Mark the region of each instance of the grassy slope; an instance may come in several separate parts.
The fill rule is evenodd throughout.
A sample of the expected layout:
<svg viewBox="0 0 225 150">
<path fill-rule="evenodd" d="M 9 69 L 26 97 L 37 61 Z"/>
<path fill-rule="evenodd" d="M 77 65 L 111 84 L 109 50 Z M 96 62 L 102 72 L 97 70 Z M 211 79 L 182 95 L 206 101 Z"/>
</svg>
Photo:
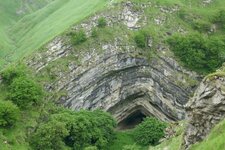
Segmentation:
<svg viewBox="0 0 225 150">
<path fill-rule="evenodd" d="M 224 150 L 225 144 L 225 120 L 223 120 L 212 129 L 210 133 L 205 140 L 192 146 L 190 150 Z M 150 147 L 149 150 L 164 150 L 162 149 L 171 150 L 180 150 L 180 146 L 181 146 L 184 129 L 183 127 L 178 127 L 177 130 L 178 128 L 177 136 L 174 137 L 165 141 L 159 145 L 154 147 Z"/>
<path fill-rule="evenodd" d="M 180 122 L 179 125 L 175 125 L 175 127 L 173 124 L 172 128 L 175 129 L 176 134 L 175 135 L 175 136 L 167 140 L 166 140 L 160 144 L 156 146 L 151 146 L 150 145 L 149 150 L 165 150 L 163 149 L 168 150 L 179 150 L 181 146 L 183 134 L 185 126 L 185 122 Z"/>
<path fill-rule="evenodd" d="M 116 131 L 116 138 L 114 142 L 109 146 L 109 150 L 121 150 L 125 148 L 125 146 L 134 146 L 139 148 L 139 150 L 147 150 L 148 148 L 147 146 L 143 146 L 137 145 L 136 146 L 135 141 L 132 134 L 132 130 L 130 131 Z"/>
<path fill-rule="evenodd" d="M 0 3 L 0 36 L 0 50 L 0 64 L 3 63 L 2 57 L 3 57 L 8 53 L 9 53 L 13 46 L 12 47 L 11 41 L 6 33 L 8 25 L 14 23 L 14 22 L 17 18 L 14 13 L 17 8 L 19 4 L 17 1 L 5 1 L 1 0 Z"/>
<path fill-rule="evenodd" d="M 11 54 L 13 50 L 15 47 L 14 43 L 8 34 L 9 32 L 10 27 L 14 24 L 25 15 L 34 12 L 39 9 L 44 7 L 47 4 L 53 0 L 38 0 L 32 1 L 32 0 L 28 2 L 28 0 L 12 0 L 8 1 L 0 0 L 0 44 L 0 64 L 2 64 L 3 63 L 6 56 Z M 19 12 L 19 10 L 22 10 L 22 13 L 20 15 L 15 12 Z"/>
<path fill-rule="evenodd" d="M 93 0 L 89 1 L 77 0 L 56 0 L 50 3 L 45 7 L 33 12 L 26 15 L 22 18 L 17 18 L 19 17 L 15 13 L 20 4 L 14 0 L 9 2 L 7 1 L 1 0 L 1 7 L 5 8 L 0 10 L 5 14 L 0 17 L 1 27 L 0 32 L 0 41 L 1 45 L 0 58 L 0 66 L 11 61 L 19 60 L 23 56 L 29 54 L 40 47 L 73 24 L 80 21 L 89 15 L 99 10 L 105 6 L 108 0 Z M 1 22 L 7 18 L 6 22 Z"/>
<path fill-rule="evenodd" d="M 206 139 L 202 142 L 196 144 L 192 146 L 191 150 L 224 150 L 225 146 L 225 120 L 221 121 L 218 125 L 217 124 Z"/>
</svg>

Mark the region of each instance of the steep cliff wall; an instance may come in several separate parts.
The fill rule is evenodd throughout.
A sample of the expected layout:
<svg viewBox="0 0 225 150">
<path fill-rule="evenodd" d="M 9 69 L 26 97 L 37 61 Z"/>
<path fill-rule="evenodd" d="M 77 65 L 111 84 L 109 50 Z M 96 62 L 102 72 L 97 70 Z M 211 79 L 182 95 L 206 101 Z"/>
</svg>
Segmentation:
<svg viewBox="0 0 225 150">
<path fill-rule="evenodd" d="M 127 118 L 149 116 L 154 116 L 165 121 L 174 121 L 184 119 L 185 115 L 184 107 L 198 82 L 196 73 L 187 71 L 178 64 L 171 55 L 168 55 L 169 51 L 165 44 L 161 43 L 155 43 L 149 39 L 148 42 L 148 50 L 152 53 L 151 58 L 147 57 L 145 52 L 137 48 L 135 44 L 126 39 L 130 30 L 135 30 L 145 25 L 146 17 L 141 9 L 132 12 L 134 4 L 129 2 L 122 4 L 119 9 L 106 13 L 101 13 L 72 28 L 72 30 L 79 30 L 81 27 L 89 36 L 93 27 L 96 27 L 98 18 L 102 16 L 106 18 L 109 27 L 125 26 L 124 33 L 119 33 L 114 37 L 110 38 L 109 42 L 94 40 L 91 46 L 86 46 L 90 44 L 84 43 L 86 47 L 80 51 L 78 46 L 72 46 L 66 36 L 62 36 L 58 37 L 46 46 L 47 51 L 37 53 L 32 59 L 29 59 L 28 64 L 37 71 L 37 74 L 42 74 L 54 72 L 56 76 L 54 80 L 47 83 L 45 88 L 49 91 L 57 93 L 64 92 L 64 96 L 59 96 L 59 102 L 65 106 L 74 110 L 85 109 L 102 109 L 113 114 L 119 123 L 124 124 Z M 151 2 L 144 5 L 140 5 L 139 8 L 143 8 L 151 7 Z M 177 9 L 172 9 L 169 13 L 173 13 Z M 154 50 L 152 45 L 156 45 Z"/>
<path fill-rule="evenodd" d="M 190 146 L 195 143 L 203 140 L 209 133 L 214 126 L 220 121 L 225 118 L 225 76 L 224 69 L 221 70 L 211 75 L 210 75 L 203 80 L 200 84 L 194 95 L 194 97 L 188 102 L 186 106 L 186 110 L 188 117 L 188 124 L 185 132 L 184 139 L 184 145 L 185 149 L 189 149 Z"/>
</svg>

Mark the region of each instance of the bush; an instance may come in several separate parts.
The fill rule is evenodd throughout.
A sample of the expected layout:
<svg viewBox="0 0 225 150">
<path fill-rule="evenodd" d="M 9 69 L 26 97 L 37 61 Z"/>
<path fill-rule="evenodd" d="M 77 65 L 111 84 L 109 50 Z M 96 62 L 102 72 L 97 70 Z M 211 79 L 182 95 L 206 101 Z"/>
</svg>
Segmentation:
<svg viewBox="0 0 225 150">
<path fill-rule="evenodd" d="M 106 26 L 107 24 L 106 19 L 103 17 L 102 17 L 98 19 L 98 27 L 102 28 Z"/>
<path fill-rule="evenodd" d="M 42 88 L 35 82 L 31 79 L 29 79 L 25 77 L 21 77 L 14 79 L 12 83 L 9 87 L 9 99 L 12 100 L 13 103 L 17 104 L 20 108 L 24 108 L 30 105 L 35 104 L 39 104 L 43 98 L 44 94 Z"/>
<path fill-rule="evenodd" d="M 98 36 L 98 32 L 96 28 L 93 28 L 91 33 L 91 37 L 96 38 Z"/>
<path fill-rule="evenodd" d="M 79 31 L 74 33 L 72 33 L 72 42 L 74 45 L 78 45 L 86 41 L 87 39 L 85 32 L 82 30 Z"/>
<path fill-rule="evenodd" d="M 35 132 L 31 138 L 31 142 L 30 142 L 32 147 L 37 150 L 46 150 L 50 149 L 54 150 L 65 149 L 66 147 L 65 143 L 63 141 L 64 138 L 69 135 L 69 133 L 66 127 L 66 124 L 62 122 L 54 121 L 50 121 L 50 122 L 40 125 Z"/>
<path fill-rule="evenodd" d="M 25 66 L 21 65 L 17 66 L 11 66 L 9 67 L 1 73 L 1 77 L 2 77 L 4 83 L 8 85 L 12 83 L 13 79 L 16 79 L 14 78 L 25 76 L 26 72 Z"/>
<path fill-rule="evenodd" d="M 160 121 L 155 118 L 145 118 L 145 120 L 134 129 L 134 138 L 136 142 L 142 145 L 147 145 L 151 144 L 154 145 L 158 143 L 160 139 L 164 136 L 164 131 L 166 127 L 166 124 Z"/>
<path fill-rule="evenodd" d="M 184 9 L 182 9 L 178 11 L 178 16 L 184 21 L 190 25 L 191 25 L 192 28 L 200 32 L 206 32 L 210 31 L 211 27 L 211 24 L 207 18 L 203 18 L 199 16 L 194 12 L 190 10 Z"/>
<path fill-rule="evenodd" d="M 193 25 L 192 25 L 194 29 L 199 31 L 200 32 L 206 32 L 210 31 L 211 27 L 211 24 L 209 22 L 202 20 L 195 20 L 194 22 L 193 20 Z"/>
<path fill-rule="evenodd" d="M 145 33 L 140 31 L 141 32 L 139 32 L 135 35 L 134 39 L 136 43 L 139 48 L 145 48 L 147 44 L 147 35 L 146 37 Z"/>
<path fill-rule="evenodd" d="M 213 21 L 213 22 L 218 24 L 218 26 L 219 24 L 221 28 L 224 29 L 225 29 L 225 10 L 221 9 L 223 10 L 219 10 L 219 12 L 214 16 Z"/>
<path fill-rule="evenodd" d="M 7 101 L 0 101 L 0 126 L 5 127 L 13 126 L 15 124 L 19 117 L 20 113 L 20 112 L 17 106 L 12 103 L 13 102 Z"/>
<path fill-rule="evenodd" d="M 60 123 L 64 123 L 69 134 L 65 137 L 66 136 L 59 136 L 58 140 L 59 139 L 67 146 L 77 150 L 82 150 L 90 146 L 96 146 L 98 150 L 99 149 L 106 149 L 108 145 L 114 138 L 114 128 L 116 124 L 114 119 L 108 114 L 104 112 L 100 111 L 86 111 L 74 112 L 67 110 L 69 111 L 64 111 L 57 114 L 52 115 L 50 120 L 49 122 L 53 122 L 52 121 Z M 37 131 L 38 132 L 42 133 L 45 128 L 38 127 L 38 129 L 34 134 L 35 138 L 31 138 L 31 142 L 34 148 L 34 149 L 38 149 L 37 146 L 41 144 L 43 140 L 40 139 L 44 138 L 42 139 L 51 138 L 47 140 L 49 141 L 53 144 L 55 137 L 56 136 L 50 136 L 47 134 L 39 134 L 42 136 L 35 136 Z M 48 126 L 48 122 L 44 126 Z M 56 149 L 60 149 L 60 147 L 56 147 Z M 52 135 L 51 133 L 48 134 Z M 36 138 L 41 138 L 39 139 Z"/>
<path fill-rule="evenodd" d="M 199 34 L 195 33 L 196 34 L 191 34 L 183 36 L 181 35 L 176 35 L 169 39 L 168 42 L 169 43 L 171 48 L 175 55 L 176 56 L 183 62 L 183 65 L 190 69 L 203 74 L 215 71 L 218 67 L 220 67 L 225 60 L 224 55 L 225 43 L 217 37 L 213 37 L 207 38 Z"/>
</svg>

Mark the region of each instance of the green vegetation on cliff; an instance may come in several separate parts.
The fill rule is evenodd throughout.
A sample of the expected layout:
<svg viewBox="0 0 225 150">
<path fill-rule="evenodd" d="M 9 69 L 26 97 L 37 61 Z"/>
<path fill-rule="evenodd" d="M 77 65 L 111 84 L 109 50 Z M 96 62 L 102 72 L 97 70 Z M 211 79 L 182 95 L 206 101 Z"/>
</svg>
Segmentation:
<svg viewBox="0 0 225 150">
<path fill-rule="evenodd" d="M 168 40 L 168 41 L 171 46 L 171 48 L 175 55 L 182 61 L 183 65 L 199 73 L 206 73 L 213 72 L 222 65 L 225 60 L 225 45 L 224 41 L 217 37 L 206 37 L 203 35 L 196 33 L 195 34 L 183 35 L 178 35 L 174 36 Z"/>
</svg>

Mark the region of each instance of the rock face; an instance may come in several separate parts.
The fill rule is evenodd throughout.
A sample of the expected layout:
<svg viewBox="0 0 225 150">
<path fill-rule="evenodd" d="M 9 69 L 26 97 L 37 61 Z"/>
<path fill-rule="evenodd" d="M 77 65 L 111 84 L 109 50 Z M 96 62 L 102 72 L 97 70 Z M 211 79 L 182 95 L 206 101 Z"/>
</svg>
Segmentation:
<svg viewBox="0 0 225 150">
<path fill-rule="evenodd" d="M 184 137 L 184 141 L 183 146 L 184 144 L 185 149 L 189 149 L 190 145 L 191 145 L 204 139 L 210 131 L 220 120 L 224 119 L 225 115 L 225 77 L 220 77 L 216 75 L 213 77 L 207 78 L 203 80 L 198 88 L 195 93 L 193 98 L 187 103 L 186 108 L 187 113 L 188 117 L 188 124 Z"/>
<path fill-rule="evenodd" d="M 128 52 L 124 52 L 120 51 L 121 47 L 114 45 L 103 45 L 104 53 L 100 54 L 93 52 L 83 56 L 82 62 L 80 66 L 72 65 L 69 66 L 69 72 L 62 72 L 61 78 L 49 86 L 48 90 L 57 92 L 66 91 L 67 95 L 60 98 L 60 102 L 65 106 L 74 110 L 85 109 L 91 110 L 100 108 L 111 113 L 116 118 L 119 123 L 130 117 L 135 116 L 139 113 L 145 116 L 154 116 L 165 121 L 173 121 L 180 120 L 185 118 L 184 106 L 187 102 L 189 98 L 189 94 L 193 92 L 191 88 L 186 88 L 185 84 L 188 84 L 185 77 L 189 76 L 193 79 L 195 79 L 194 75 L 184 70 L 172 59 L 168 57 L 163 57 L 159 56 L 149 61 L 144 57 L 138 54 L 134 47 L 124 47 Z M 35 63 L 29 64 L 38 70 L 41 69 L 39 65 L 34 65 L 40 63 L 40 60 Z M 44 55 L 49 52 L 43 52 Z M 47 59 L 52 61 L 55 59 Z M 54 50 L 53 53 L 57 53 Z"/>
<path fill-rule="evenodd" d="M 57 71 L 58 76 L 55 81 L 45 86 L 47 90 L 57 93 L 64 92 L 65 94 L 59 98 L 59 102 L 65 106 L 73 110 L 86 109 L 90 110 L 97 109 L 102 109 L 111 113 L 117 120 L 122 129 L 128 126 L 132 126 L 141 121 L 145 116 L 154 116 L 162 120 L 170 122 L 180 120 L 185 118 L 184 106 L 187 102 L 194 89 L 193 82 L 197 82 L 197 75 L 182 68 L 173 58 L 166 55 L 167 50 L 163 44 L 160 44 L 157 49 L 158 52 L 149 60 L 144 56 L 140 49 L 136 49 L 136 45 L 130 43 L 118 42 L 122 40 L 118 36 L 109 43 L 100 42 L 97 47 L 89 47 L 83 51 L 73 50 L 77 48 L 72 47 L 67 40 L 62 37 L 58 37 L 46 46 L 47 51 L 36 54 L 33 59 L 29 59 L 28 64 L 39 73 L 56 61 L 61 59 L 68 64 L 64 66 L 65 70 Z M 126 25 L 129 30 L 140 28 L 139 24 L 143 25 L 145 21 L 142 10 L 138 11 L 132 11 L 133 3 L 122 3 L 122 7 L 119 12 L 104 15 L 109 26 L 120 24 Z M 72 28 L 73 31 L 81 28 L 90 36 L 92 28 L 96 26 L 99 16 L 97 15 L 84 22 Z M 149 37 L 148 44 L 150 48 L 153 44 L 153 40 Z M 150 3 L 139 6 L 142 8 L 150 6 Z M 77 62 L 74 58 L 79 58 L 79 65 Z M 120 20 L 117 22 L 112 22 L 116 20 Z M 140 24 L 140 17 L 142 20 Z M 61 70 L 56 67 L 56 69 Z"/>
<path fill-rule="evenodd" d="M 133 57 L 126 53 L 107 53 L 100 57 L 99 61 L 90 61 L 93 63 L 84 68 L 83 66 L 79 67 L 74 70 L 74 78 L 70 78 L 67 82 L 61 89 L 65 89 L 68 93 L 67 97 L 62 100 L 61 103 L 70 108 L 75 110 L 80 109 L 94 109 L 101 108 L 114 114 L 119 122 L 135 111 L 140 110 L 146 115 L 150 115 L 155 116 L 163 120 L 171 121 L 174 120 L 184 119 L 185 115 L 181 107 L 187 102 L 188 96 L 188 92 L 181 88 L 170 80 L 167 76 L 167 74 L 174 74 L 173 68 L 169 67 L 163 59 L 161 65 L 155 64 L 149 64 L 146 59 Z M 82 68 L 83 72 L 79 72 Z"/>
</svg>

